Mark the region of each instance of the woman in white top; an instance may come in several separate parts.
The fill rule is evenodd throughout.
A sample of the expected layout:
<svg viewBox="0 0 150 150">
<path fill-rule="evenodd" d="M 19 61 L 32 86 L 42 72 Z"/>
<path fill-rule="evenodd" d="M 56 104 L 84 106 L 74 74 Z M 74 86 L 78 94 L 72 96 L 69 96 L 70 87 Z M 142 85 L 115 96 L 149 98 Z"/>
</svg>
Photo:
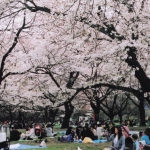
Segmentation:
<svg viewBox="0 0 150 150">
<path fill-rule="evenodd" d="M 51 137 L 53 136 L 53 132 L 51 124 L 49 124 L 47 125 L 45 131 L 46 129 L 46 136 Z"/>
<path fill-rule="evenodd" d="M 32 125 L 28 127 L 28 131 L 30 131 L 26 134 L 27 140 L 34 140 L 32 139 L 36 137 L 35 136 L 34 127 L 33 129 Z"/>
<path fill-rule="evenodd" d="M 102 128 L 101 124 L 98 124 L 96 129 L 98 138 L 100 139 L 103 135 L 103 126 Z"/>
<path fill-rule="evenodd" d="M 96 128 L 98 126 L 93 125 L 95 126 L 91 126 L 90 128 L 94 135 L 94 140 L 97 140 L 98 138 Z"/>
<path fill-rule="evenodd" d="M 51 137 L 52 137 L 58 134 L 56 133 L 55 132 L 54 134 L 53 129 L 51 124 L 49 124 L 47 125 L 45 131 L 46 129 L 46 136 Z"/>
</svg>

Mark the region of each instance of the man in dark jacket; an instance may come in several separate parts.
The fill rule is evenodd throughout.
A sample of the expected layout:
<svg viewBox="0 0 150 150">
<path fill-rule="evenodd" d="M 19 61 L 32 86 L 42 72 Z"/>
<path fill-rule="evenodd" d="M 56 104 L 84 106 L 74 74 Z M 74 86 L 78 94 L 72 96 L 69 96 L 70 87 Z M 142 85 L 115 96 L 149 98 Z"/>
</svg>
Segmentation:
<svg viewBox="0 0 150 150">
<path fill-rule="evenodd" d="M 93 141 L 94 139 L 94 135 L 92 131 L 89 129 L 91 128 L 89 128 L 86 126 L 85 126 L 82 131 L 81 134 L 82 139 L 83 141 L 85 137 L 88 137 L 92 139 Z"/>
<path fill-rule="evenodd" d="M 18 141 L 20 138 L 21 133 L 16 129 L 15 124 L 14 126 L 13 124 L 12 129 L 10 132 L 10 141 Z"/>
</svg>

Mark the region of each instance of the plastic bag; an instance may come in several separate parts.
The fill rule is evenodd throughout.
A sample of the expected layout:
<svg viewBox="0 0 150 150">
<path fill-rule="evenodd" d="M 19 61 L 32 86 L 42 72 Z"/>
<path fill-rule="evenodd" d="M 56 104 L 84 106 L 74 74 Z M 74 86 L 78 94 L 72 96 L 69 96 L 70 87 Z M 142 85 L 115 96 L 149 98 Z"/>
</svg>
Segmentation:
<svg viewBox="0 0 150 150">
<path fill-rule="evenodd" d="M 46 144 L 44 140 L 43 140 L 40 145 L 40 147 L 46 147 Z"/>
</svg>

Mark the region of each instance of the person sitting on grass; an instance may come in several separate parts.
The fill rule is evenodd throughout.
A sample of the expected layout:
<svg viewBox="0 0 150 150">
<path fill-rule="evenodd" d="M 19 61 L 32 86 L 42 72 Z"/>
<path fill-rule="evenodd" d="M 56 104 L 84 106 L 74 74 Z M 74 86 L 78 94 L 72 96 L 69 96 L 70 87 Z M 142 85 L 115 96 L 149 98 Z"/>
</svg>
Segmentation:
<svg viewBox="0 0 150 150">
<path fill-rule="evenodd" d="M 116 126 L 115 129 L 115 133 L 110 135 L 110 138 L 108 134 L 107 136 L 107 140 L 108 142 L 112 141 L 112 148 L 122 150 L 126 149 L 125 148 L 125 137 L 122 132 L 122 130 L 120 126 Z"/>
<path fill-rule="evenodd" d="M 131 149 L 132 150 L 133 148 L 133 141 L 131 137 L 130 131 L 128 127 L 128 126 L 123 125 L 121 128 L 122 128 L 122 132 L 125 137 L 125 141 L 126 149 Z"/>
<path fill-rule="evenodd" d="M 76 126 L 76 135 L 77 139 L 81 139 L 82 126 L 78 126 L 77 128 Z"/>
<path fill-rule="evenodd" d="M 94 125 L 90 127 L 90 129 L 94 135 L 93 140 L 98 140 L 97 131 L 96 130 L 97 126 Z"/>
<path fill-rule="evenodd" d="M 139 148 L 138 135 L 137 134 L 133 134 L 132 136 L 133 144 L 133 150 L 139 150 Z"/>
<path fill-rule="evenodd" d="M 46 131 L 46 136 L 48 137 L 52 137 L 57 135 L 57 134 L 53 132 L 53 128 L 52 124 L 47 124 L 45 131 Z"/>
<path fill-rule="evenodd" d="M 87 126 L 89 125 L 85 125 L 85 127 L 83 127 L 83 129 L 81 133 L 81 138 L 83 141 L 85 137 L 92 138 L 90 139 L 94 140 L 94 135 L 90 128 Z"/>
<path fill-rule="evenodd" d="M 18 141 L 20 138 L 21 132 L 20 132 L 17 130 L 15 125 L 12 125 L 12 130 L 10 132 L 10 141 Z"/>
<path fill-rule="evenodd" d="M 145 141 L 147 145 L 150 145 L 150 128 L 146 128 L 144 132 L 144 134 L 141 138 L 141 141 Z"/>
<path fill-rule="evenodd" d="M 34 126 L 33 128 L 31 124 L 28 128 L 28 131 L 26 135 L 26 139 L 29 140 L 33 140 L 35 137 Z"/>
<path fill-rule="evenodd" d="M 98 139 L 100 139 L 103 135 L 103 128 L 99 122 L 97 125 L 97 130 L 96 128 Z"/>
<path fill-rule="evenodd" d="M 63 142 L 69 142 L 73 141 L 75 134 L 75 132 L 74 132 L 72 127 L 68 127 L 67 132 L 66 130 L 66 135 L 61 136 L 63 137 L 58 137 L 58 141 Z"/>
</svg>

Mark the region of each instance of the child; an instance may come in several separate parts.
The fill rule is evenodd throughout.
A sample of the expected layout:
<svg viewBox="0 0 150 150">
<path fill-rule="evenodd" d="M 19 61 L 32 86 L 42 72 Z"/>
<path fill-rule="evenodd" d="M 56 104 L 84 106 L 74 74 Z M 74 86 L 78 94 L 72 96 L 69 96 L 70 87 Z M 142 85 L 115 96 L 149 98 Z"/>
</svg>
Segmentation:
<svg viewBox="0 0 150 150">
<path fill-rule="evenodd" d="M 137 134 L 133 134 L 132 136 L 133 142 L 133 150 L 139 150 L 139 148 L 138 135 Z"/>
</svg>

